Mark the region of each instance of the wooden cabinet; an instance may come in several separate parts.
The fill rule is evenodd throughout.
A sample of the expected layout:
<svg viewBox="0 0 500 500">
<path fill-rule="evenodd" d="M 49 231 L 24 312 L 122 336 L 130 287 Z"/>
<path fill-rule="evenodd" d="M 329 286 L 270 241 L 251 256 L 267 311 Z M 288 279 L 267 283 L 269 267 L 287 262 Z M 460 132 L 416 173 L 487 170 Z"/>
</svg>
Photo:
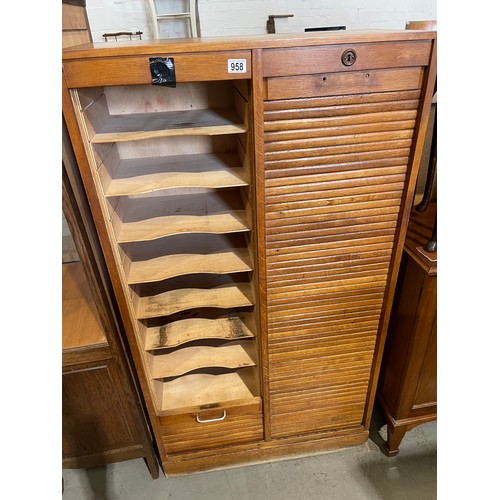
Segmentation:
<svg viewBox="0 0 500 500">
<path fill-rule="evenodd" d="M 97 240 L 79 176 L 67 135 L 63 132 L 63 222 L 68 225 L 63 225 L 62 305 L 62 468 L 82 468 L 98 466 L 113 462 L 143 457 L 154 479 L 158 476 L 159 470 L 154 448 L 154 443 L 144 410 L 141 395 L 134 379 L 120 333 L 121 323 L 116 316 L 112 293 Z"/>
<path fill-rule="evenodd" d="M 64 51 L 63 108 L 149 412 L 164 471 L 180 473 L 362 443 L 367 437 L 380 361 L 425 130 L 435 76 L 435 32 L 348 33 L 295 36 L 162 41 L 82 47 Z M 176 79 L 175 87 L 151 85 L 150 57 L 173 57 Z M 234 74 L 234 61 L 244 62 Z"/>
<path fill-rule="evenodd" d="M 388 456 L 395 456 L 399 451 L 399 446 L 406 432 L 417 425 L 437 419 L 437 252 L 430 254 L 423 249 L 431 237 L 436 215 L 436 203 L 432 203 L 426 212 L 421 213 L 414 210 L 409 224 L 400 271 L 398 283 L 381 371 L 378 390 L 378 397 L 387 419 L 387 441 L 385 445 Z"/>
<path fill-rule="evenodd" d="M 62 47 L 64 48 L 81 44 L 91 42 L 92 40 L 86 9 L 86 4 L 85 0 L 62 0 Z"/>
</svg>

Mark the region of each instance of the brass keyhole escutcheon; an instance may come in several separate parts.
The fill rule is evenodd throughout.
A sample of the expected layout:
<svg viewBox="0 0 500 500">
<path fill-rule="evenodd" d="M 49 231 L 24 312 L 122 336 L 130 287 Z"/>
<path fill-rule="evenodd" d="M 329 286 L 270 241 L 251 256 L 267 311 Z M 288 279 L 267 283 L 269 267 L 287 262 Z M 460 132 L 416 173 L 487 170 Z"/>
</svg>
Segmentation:
<svg viewBox="0 0 500 500">
<path fill-rule="evenodd" d="M 351 66 L 355 63 L 356 59 L 356 53 L 353 49 L 349 49 L 345 51 L 344 51 L 341 58 L 342 62 L 345 66 Z"/>
</svg>

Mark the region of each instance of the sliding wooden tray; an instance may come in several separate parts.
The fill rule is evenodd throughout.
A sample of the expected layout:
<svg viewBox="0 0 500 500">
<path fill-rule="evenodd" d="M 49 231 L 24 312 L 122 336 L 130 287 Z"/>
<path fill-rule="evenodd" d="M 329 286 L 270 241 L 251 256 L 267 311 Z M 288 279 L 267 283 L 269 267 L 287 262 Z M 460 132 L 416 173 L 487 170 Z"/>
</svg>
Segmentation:
<svg viewBox="0 0 500 500">
<path fill-rule="evenodd" d="M 252 341 L 238 341 L 226 342 L 219 346 L 209 346 L 205 345 L 187 346 L 165 354 L 161 353 L 155 355 L 153 359 L 152 376 L 155 379 L 175 377 L 204 368 L 216 368 L 237 369 L 256 365 L 256 356 L 255 347 Z"/>
<path fill-rule="evenodd" d="M 158 394 L 161 399 L 161 407 L 163 414 L 179 413 L 195 406 L 203 406 L 252 399 L 258 394 L 254 369 L 249 368 L 223 373 L 204 373 L 190 374 L 162 382 L 158 382 Z"/>
<path fill-rule="evenodd" d="M 235 193 L 225 193 L 215 192 L 173 195 L 161 193 L 155 196 L 121 197 L 118 203 L 112 220 L 116 233 L 117 242 L 121 243 L 150 240 L 181 233 L 204 233 L 221 234 L 234 232 L 249 231 L 251 227 L 251 220 L 248 216 L 241 198 Z"/>
<path fill-rule="evenodd" d="M 157 240 L 129 244 L 122 246 L 126 254 L 124 258 L 124 266 L 127 278 L 127 283 L 132 284 L 160 281 L 181 275 L 206 273 L 211 274 L 227 274 L 251 271 L 253 267 L 252 260 L 246 239 L 239 233 L 232 234 L 180 234 Z"/>
<path fill-rule="evenodd" d="M 219 153 L 206 153 L 204 154 L 195 154 L 153 157 L 145 157 L 125 159 L 113 158 L 113 163 L 110 167 L 113 171 L 113 176 L 108 185 L 105 193 L 106 197 L 140 194 L 165 189 L 192 187 L 221 188 L 242 186 L 249 185 L 249 172 L 241 166 L 241 161 L 236 153 L 229 154 Z M 110 158 L 106 163 L 111 163 Z"/>
<path fill-rule="evenodd" d="M 191 342 L 196 341 L 217 339 L 226 340 L 253 338 L 255 335 L 255 326 L 252 313 L 238 312 L 234 311 L 220 314 L 212 313 L 197 317 L 192 317 L 185 319 L 180 319 L 157 326 L 150 326 L 146 328 L 145 343 L 145 349 L 149 351 L 157 349 L 176 347 Z"/>
<path fill-rule="evenodd" d="M 151 283 L 137 286 L 137 308 L 136 313 L 138 319 L 144 319 L 171 315 L 186 310 L 205 307 L 224 308 L 246 307 L 254 305 L 254 295 L 251 284 L 246 276 L 234 275 L 190 275 L 155 283 Z"/>
</svg>

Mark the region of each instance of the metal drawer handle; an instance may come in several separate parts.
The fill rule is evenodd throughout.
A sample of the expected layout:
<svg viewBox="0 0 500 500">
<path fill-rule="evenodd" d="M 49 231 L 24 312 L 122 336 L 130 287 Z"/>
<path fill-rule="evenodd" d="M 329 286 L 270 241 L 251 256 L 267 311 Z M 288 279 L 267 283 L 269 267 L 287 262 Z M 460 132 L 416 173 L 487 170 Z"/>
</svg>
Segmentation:
<svg viewBox="0 0 500 500">
<path fill-rule="evenodd" d="M 224 410 L 223 413 L 222 417 L 217 418 L 213 419 L 202 420 L 199 418 L 199 414 L 196 415 L 196 421 L 199 423 L 207 423 L 212 422 L 223 421 L 226 417 L 226 410 Z"/>
</svg>

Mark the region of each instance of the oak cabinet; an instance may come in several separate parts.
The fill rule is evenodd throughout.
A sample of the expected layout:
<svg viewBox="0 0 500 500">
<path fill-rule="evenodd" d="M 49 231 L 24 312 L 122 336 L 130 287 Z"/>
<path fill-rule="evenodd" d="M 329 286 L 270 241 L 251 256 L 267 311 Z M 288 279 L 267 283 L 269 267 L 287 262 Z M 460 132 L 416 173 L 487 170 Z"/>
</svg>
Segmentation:
<svg viewBox="0 0 500 500">
<path fill-rule="evenodd" d="M 180 473 L 362 443 L 367 436 L 385 334 L 426 125 L 435 73 L 435 32 L 348 33 L 341 34 L 164 41 L 83 46 L 64 51 L 63 108 L 114 287 L 165 472 Z M 152 85 L 150 58 L 173 59 L 176 82 L 168 86 Z"/>
<path fill-rule="evenodd" d="M 62 309 L 62 468 L 84 468 L 101 466 L 109 463 L 143 457 L 153 478 L 158 478 L 159 471 L 154 442 L 141 397 L 122 338 L 123 333 L 115 309 L 111 287 L 105 268 L 73 153 L 63 123 L 63 161 L 62 178 L 63 182 Z"/>
<path fill-rule="evenodd" d="M 436 202 L 432 202 L 425 212 L 413 210 L 408 229 L 398 280 L 398 284 L 390 321 L 378 388 L 378 398 L 387 419 L 387 440 L 385 447 L 388 456 L 395 456 L 399 451 L 399 446 L 406 432 L 416 426 L 437 419 L 437 252 L 427 253 L 424 248 L 431 237 L 436 216 Z"/>
</svg>

